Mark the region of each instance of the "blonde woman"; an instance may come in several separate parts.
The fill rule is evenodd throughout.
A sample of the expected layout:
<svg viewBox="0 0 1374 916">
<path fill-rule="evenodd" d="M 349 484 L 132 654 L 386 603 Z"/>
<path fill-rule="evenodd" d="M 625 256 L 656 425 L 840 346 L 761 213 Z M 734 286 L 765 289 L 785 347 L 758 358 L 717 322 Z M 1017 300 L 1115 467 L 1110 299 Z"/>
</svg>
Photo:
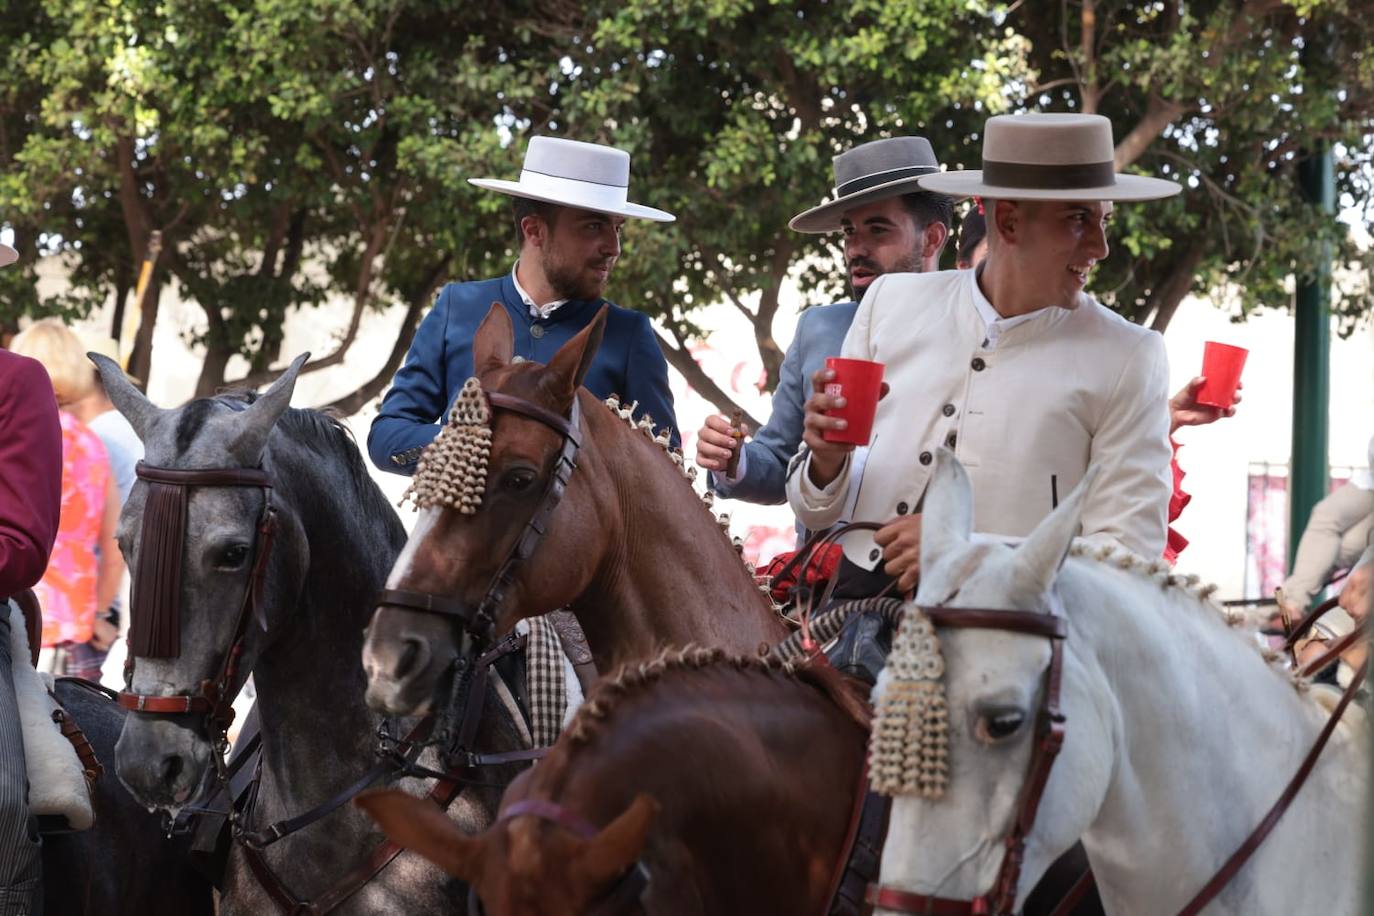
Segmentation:
<svg viewBox="0 0 1374 916">
<path fill-rule="evenodd" d="M 87 397 L 94 389 L 95 375 L 80 339 L 59 321 L 52 319 L 37 322 L 13 338 L 10 351 L 36 359 L 47 370 L 59 408 L 62 437 L 62 505 L 59 531 L 46 572 L 35 588 L 44 609 L 43 648 L 56 650 L 55 671 L 99 681 L 101 665 L 115 636 L 112 626 L 99 615 L 114 602 L 125 567 L 114 536 L 120 505 L 106 450 L 99 437 L 75 416 L 71 406 Z"/>
</svg>

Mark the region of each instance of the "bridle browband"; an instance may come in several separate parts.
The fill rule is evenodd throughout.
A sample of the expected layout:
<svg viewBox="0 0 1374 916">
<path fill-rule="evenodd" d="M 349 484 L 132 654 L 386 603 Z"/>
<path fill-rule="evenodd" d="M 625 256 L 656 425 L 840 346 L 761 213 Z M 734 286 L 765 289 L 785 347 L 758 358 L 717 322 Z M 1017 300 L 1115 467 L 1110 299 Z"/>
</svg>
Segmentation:
<svg viewBox="0 0 1374 916">
<path fill-rule="evenodd" d="M 136 467 L 136 476 L 148 483 L 149 491 L 142 522 L 139 560 L 133 576 L 129 657 L 125 665 L 125 688 L 118 696 L 119 705 L 136 713 L 203 714 L 212 741 L 221 752 L 227 745 L 227 730 L 234 717 L 232 687 L 237 674 L 250 617 L 256 617 L 264 631 L 267 627 L 261 604 L 265 574 L 278 523 L 271 501 L 272 481 L 263 468 L 224 468 L 182 469 L 153 466 L 140 461 Z M 197 692 L 166 695 L 137 694 L 132 691 L 135 657 L 175 658 L 180 656 L 181 567 L 186 525 L 188 492 L 191 487 L 250 487 L 263 489 L 264 504 L 255 529 L 253 564 L 236 619 L 232 637 L 214 678 L 202 681 Z"/>
<path fill-rule="evenodd" d="M 378 595 L 376 604 L 454 618 L 476 642 L 475 648 L 481 648 L 492 641 L 498 611 L 503 603 L 520 564 L 532 556 L 547 531 L 553 514 L 561 500 L 574 470 L 581 445 L 581 409 L 578 396 L 574 395 L 569 417 L 565 418 L 546 408 L 519 397 L 498 392 L 484 392 L 492 409 L 501 409 L 533 419 L 558 433 L 563 440 L 541 500 L 494 575 L 475 612 L 468 603 L 444 595 L 400 589 L 384 589 Z"/>
<path fill-rule="evenodd" d="M 1048 638 L 1052 652 L 1043 695 L 1036 723 L 1036 742 L 1012 827 L 1004 841 L 1004 856 L 993 889 L 970 900 L 957 900 L 901 890 L 876 884 L 870 885 L 866 897 L 867 903 L 899 912 L 932 916 L 1010 916 L 1014 910 L 1027 837 L 1034 825 L 1046 784 L 1064 739 L 1066 721 L 1060 707 L 1064 641 L 1068 635 L 1066 621 L 1056 614 L 1009 610 L 936 606 L 918 608 L 936 628 L 990 629 Z"/>
<path fill-rule="evenodd" d="M 586 841 L 595 837 L 602 831 L 584 817 L 550 800 L 540 799 L 524 799 L 510 805 L 498 815 L 493 827 L 519 817 L 534 817 L 555 825 Z M 637 859 L 615 882 L 606 892 L 592 902 L 585 916 L 619 916 L 632 910 L 640 901 L 650 882 L 650 872 L 641 859 Z M 485 910 L 474 888 L 469 886 L 468 913 L 472 916 L 484 916 Z"/>
</svg>

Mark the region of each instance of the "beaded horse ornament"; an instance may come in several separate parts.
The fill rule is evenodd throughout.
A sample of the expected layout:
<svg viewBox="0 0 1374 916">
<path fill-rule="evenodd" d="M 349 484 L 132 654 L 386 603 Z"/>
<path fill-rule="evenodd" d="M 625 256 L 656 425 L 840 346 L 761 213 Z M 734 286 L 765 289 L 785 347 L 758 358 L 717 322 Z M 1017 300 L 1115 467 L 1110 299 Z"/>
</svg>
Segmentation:
<svg viewBox="0 0 1374 916">
<path fill-rule="evenodd" d="M 401 505 L 409 498 L 418 510 L 438 506 L 454 508 L 464 515 L 474 515 L 481 503 L 485 487 L 492 437 L 490 408 L 477 377 L 469 377 L 454 400 L 447 422 L 433 441 L 422 453 L 410 485 L 401 498 Z"/>
<path fill-rule="evenodd" d="M 948 715 L 943 683 L 944 663 L 935 629 L 927 617 L 913 606 L 904 612 L 887 665 L 887 682 L 874 714 L 869 751 L 869 770 L 872 789 L 882 795 L 915 795 L 930 799 L 940 799 L 947 783 Z"/>
</svg>

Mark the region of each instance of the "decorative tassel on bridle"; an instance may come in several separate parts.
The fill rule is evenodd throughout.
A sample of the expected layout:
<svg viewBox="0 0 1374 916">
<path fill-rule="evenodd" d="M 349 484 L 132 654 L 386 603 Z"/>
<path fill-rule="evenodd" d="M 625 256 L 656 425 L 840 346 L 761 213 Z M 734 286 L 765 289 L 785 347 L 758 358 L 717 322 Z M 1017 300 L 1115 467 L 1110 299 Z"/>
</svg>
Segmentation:
<svg viewBox="0 0 1374 916">
<path fill-rule="evenodd" d="M 173 484 L 148 481 L 148 493 L 141 530 L 140 554 L 132 585 L 129 642 L 129 655 L 152 658 L 174 658 L 180 655 L 180 596 L 182 557 L 187 509 L 188 487 Z"/>
<path fill-rule="evenodd" d="M 914 795 L 930 799 L 941 798 L 948 780 L 948 715 L 943 682 L 944 664 L 936 632 L 926 615 L 913 606 L 907 608 L 900 623 L 887 664 L 887 682 L 874 714 L 869 751 L 870 782 L 874 791 L 884 795 Z"/>
<path fill-rule="evenodd" d="M 481 503 L 485 488 L 492 437 L 490 407 L 477 377 L 469 377 L 455 399 L 445 426 L 421 454 L 414 477 L 401 499 L 402 506 L 408 498 L 420 509 L 438 506 L 455 508 L 465 515 L 474 514 Z"/>
</svg>

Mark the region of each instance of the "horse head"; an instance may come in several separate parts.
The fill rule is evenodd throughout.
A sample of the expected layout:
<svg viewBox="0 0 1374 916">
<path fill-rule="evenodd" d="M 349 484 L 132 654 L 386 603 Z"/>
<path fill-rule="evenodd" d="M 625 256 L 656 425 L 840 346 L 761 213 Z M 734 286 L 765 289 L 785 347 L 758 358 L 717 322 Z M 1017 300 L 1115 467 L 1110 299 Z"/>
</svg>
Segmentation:
<svg viewBox="0 0 1374 916">
<path fill-rule="evenodd" d="M 128 716 L 115 751 L 120 779 L 145 806 L 176 810 L 189 802 L 211 773 L 219 738 L 205 713 L 209 700 L 198 700 L 196 713 L 147 712 L 164 709 L 159 698 L 200 697 L 225 673 L 221 701 L 226 709 L 294 603 L 289 597 L 299 592 L 308 551 L 299 519 L 279 501 L 268 504 L 273 469 L 267 445 L 272 429 L 289 404 L 298 372 L 308 357 L 305 353 L 261 396 L 250 400 L 233 396 L 195 400 L 177 409 L 159 409 L 132 385 L 114 361 L 92 354 L 110 398 L 145 443 L 140 475 L 120 516 L 117 540 L 134 580 L 130 656 L 134 664 L 122 704 L 147 713 Z M 244 483 L 175 483 L 210 471 L 249 471 Z M 270 516 L 274 532 L 269 538 L 261 530 Z"/>
<path fill-rule="evenodd" d="M 644 885 L 632 882 L 659 805 L 650 795 L 639 794 L 626 810 L 604 827 L 578 830 L 534 816 L 503 817 L 481 834 L 470 836 L 431 803 L 397 790 L 370 790 L 355 801 L 370 814 L 393 841 L 417 853 L 470 885 L 483 907 L 468 911 L 490 916 L 572 916 L 597 911 L 609 901 L 606 912 L 631 912 Z"/>
<path fill-rule="evenodd" d="M 561 347 L 547 365 L 513 359 L 513 328 L 504 307 L 494 304 L 473 338 L 475 376 L 459 396 L 443 430 L 423 454 L 410 492 L 421 514 L 388 579 L 386 593 L 370 625 L 362 656 L 369 680 L 368 701 L 373 708 L 393 714 L 425 712 L 471 640 L 508 631 L 518 618 L 558 610 L 590 586 L 617 531 L 614 499 L 601 498 L 589 482 L 588 452 L 569 454 L 569 443 L 589 439 L 591 425 L 608 422 L 608 410 L 583 411 L 578 429 L 567 430 L 579 388 L 600 343 L 606 319 L 605 309 L 582 331 Z M 433 596 L 447 612 L 433 613 L 396 603 L 401 594 Z M 569 478 L 573 460 L 584 468 Z M 557 524 L 547 514 L 557 504 Z"/>
<path fill-rule="evenodd" d="M 972 535 L 973 502 L 969 478 L 953 454 L 942 448 L 926 499 L 922 523 L 921 580 L 915 604 L 908 608 L 902 624 L 934 659 L 903 658 L 901 631 L 873 695 L 878 712 L 874 736 L 895 731 L 882 720 L 914 696 L 941 709 L 920 725 L 939 733 L 925 743 L 942 749 L 937 769 L 916 780 L 910 774 L 931 765 L 916 766 L 912 757 L 923 750 L 907 729 L 884 745 L 876 736 L 870 750 L 876 788 L 895 796 L 881 870 L 884 886 L 900 892 L 964 901 L 993 895 L 1000 882 L 1007 839 L 1022 812 L 1024 788 L 1044 730 L 1048 728 L 1046 694 L 1053 639 L 1010 623 L 1012 617 L 1054 626 L 1065 610 L 1053 586 L 1078 529 L 1083 500 L 1095 477 L 1092 473 L 1017 546 Z M 1010 891 L 1017 912 L 1043 870 L 1076 842 L 1091 820 L 1109 783 L 1113 758 L 1109 714 L 1101 707 L 1111 699 L 1089 684 L 1070 639 L 1065 641 L 1058 704 L 1070 725 L 1033 819 L 1019 882 L 1012 876 Z M 991 625 L 960 623 L 957 609 L 992 609 Z M 925 665 L 924 685 L 904 675 Z M 928 619 L 918 608 L 951 609 L 952 619 L 932 610 Z M 996 612 L 1007 612 L 1007 628 L 998 628 Z"/>
</svg>

